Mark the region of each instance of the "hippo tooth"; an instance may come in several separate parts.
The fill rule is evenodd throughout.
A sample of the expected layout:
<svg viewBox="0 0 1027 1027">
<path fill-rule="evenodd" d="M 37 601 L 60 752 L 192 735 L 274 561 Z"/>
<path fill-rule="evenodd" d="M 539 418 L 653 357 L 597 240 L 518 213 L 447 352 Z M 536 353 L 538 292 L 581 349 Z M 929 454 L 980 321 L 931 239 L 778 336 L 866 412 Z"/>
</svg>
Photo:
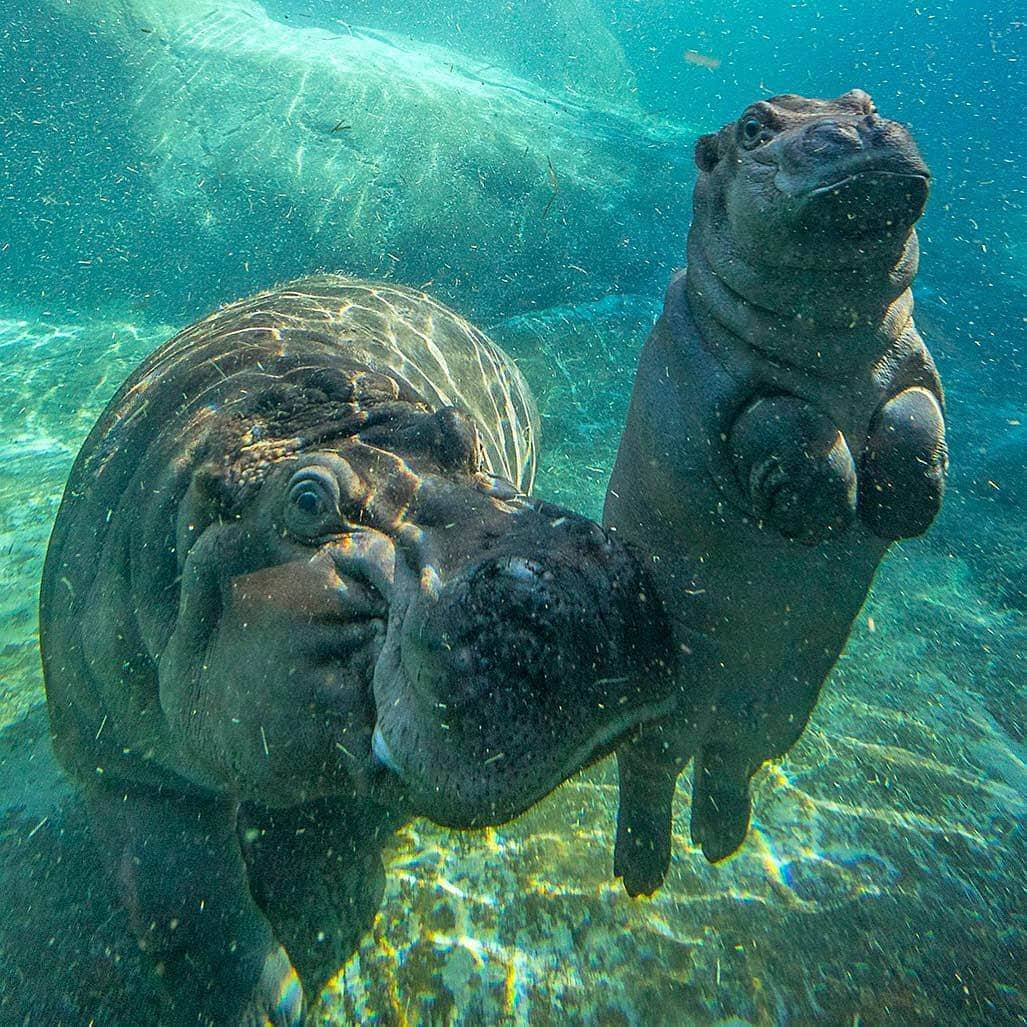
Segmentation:
<svg viewBox="0 0 1027 1027">
<path fill-rule="evenodd" d="M 381 731 L 380 726 L 376 725 L 373 733 L 372 742 L 372 750 L 375 757 L 380 764 L 398 776 L 402 776 L 399 768 L 387 744 Z"/>
<path fill-rule="evenodd" d="M 442 584 L 440 575 L 436 569 L 429 564 L 424 567 L 421 573 L 420 580 L 420 587 L 422 592 L 426 593 L 429 597 L 433 598 L 437 597 Z"/>
</svg>

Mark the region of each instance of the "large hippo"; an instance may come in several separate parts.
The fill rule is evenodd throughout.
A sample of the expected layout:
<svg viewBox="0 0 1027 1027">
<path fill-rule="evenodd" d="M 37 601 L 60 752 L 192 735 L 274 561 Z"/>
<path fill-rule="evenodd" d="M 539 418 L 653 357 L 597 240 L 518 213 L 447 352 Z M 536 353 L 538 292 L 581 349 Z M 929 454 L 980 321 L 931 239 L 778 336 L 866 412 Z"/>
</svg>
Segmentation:
<svg viewBox="0 0 1027 1027">
<path fill-rule="evenodd" d="M 671 805 L 677 774 L 695 757 L 691 835 L 711 862 L 725 858 L 742 844 L 750 818 L 749 780 L 764 761 L 784 754 L 799 737 L 867 594 L 876 567 L 891 541 L 923 533 L 940 507 L 947 462 L 941 386 L 932 359 L 914 325 L 911 286 L 919 262 L 915 224 L 928 198 L 929 172 L 906 128 L 879 116 L 868 94 L 855 89 L 831 101 L 784 94 L 751 104 L 735 122 L 697 140 L 693 223 L 688 237 L 687 270 L 672 278 L 662 314 L 643 349 L 626 426 L 608 492 L 604 520 L 619 539 L 645 547 L 689 677 L 690 699 L 675 715 L 618 753 L 621 791 L 614 869 L 631 894 L 650 893 L 662 882 L 670 857 Z"/>
<path fill-rule="evenodd" d="M 400 287 L 321 275 L 229 305 L 182 332 L 147 359 L 121 388 L 91 432 L 72 470 L 48 551 L 41 592 L 40 636 L 54 743 L 61 763 L 82 785 L 95 834 L 143 947 L 151 952 L 168 986 L 174 1022 L 296 1025 L 308 996 L 344 961 L 375 913 L 382 891 L 381 847 L 395 827 L 416 814 L 456 828 L 496 824 L 518 814 L 647 719 L 668 714 L 674 686 L 668 629 L 643 572 L 624 548 L 583 517 L 529 497 L 538 417 L 515 365 L 480 332 L 426 295 Z"/>
</svg>

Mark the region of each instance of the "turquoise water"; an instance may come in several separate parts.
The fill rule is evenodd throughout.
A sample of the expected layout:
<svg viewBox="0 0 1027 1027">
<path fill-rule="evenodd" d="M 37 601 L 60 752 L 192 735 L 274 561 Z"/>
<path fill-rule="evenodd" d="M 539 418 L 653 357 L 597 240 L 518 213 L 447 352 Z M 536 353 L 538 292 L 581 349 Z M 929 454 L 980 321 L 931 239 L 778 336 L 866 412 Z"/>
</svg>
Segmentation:
<svg viewBox="0 0 1027 1027">
<path fill-rule="evenodd" d="M 372 929 L 310 1016 L 316 1023 L 496 1023 L 1013 1024 L 1025 1019 L 1025 913 L 1027 511 L 1025 97 L 1023 16 L 1011 4 L 790 4 L 525 0 L 518 5 L 167 0 L 49 0 L 0 8 L 0 685 L 0 1024 L 156 1023 L 156 989 L 87 842 L 80 805 L 48 755 L 34 605 L 47 537 L 73 456 L 93 421 L 135 363 L 173 332 L 223 302 L 307 271 L 326 268 L 423 287 L 477 322 L 516 357 L 538 398 L 544 431 L 537 492 L 598 518 L 639 351 L 682 256 L 690 211 L 693 142 L 771 91 L 830 97 L 856 86 L 870 91 L 884 115 L 909 123 L 935 176 L 924 220 L 916 319 L 946 383 L 952 470 L 944 510 L 926 537 L 891 548 L 802 741 L 757 776 L 751 835 L 735 859 L 713 868 L 687 840 L 687 787 L 678 788 L 674 861 L 665 887 L 651 900 L 631 901 L 611 873 L 617 774 L 609 762 L 590 768 L 514 824 L 480 834 L 443 831 L 420 820 L 401 832 L 388 854 L 386 900 Z"/>
</svg>

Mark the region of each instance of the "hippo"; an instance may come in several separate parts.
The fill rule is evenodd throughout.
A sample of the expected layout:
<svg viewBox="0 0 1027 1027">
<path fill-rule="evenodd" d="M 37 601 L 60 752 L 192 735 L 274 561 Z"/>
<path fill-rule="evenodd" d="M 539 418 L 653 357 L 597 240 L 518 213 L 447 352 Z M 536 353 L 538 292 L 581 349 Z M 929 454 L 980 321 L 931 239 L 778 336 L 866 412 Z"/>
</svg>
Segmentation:
<svg viewBox="0 0 1027 1027">
<path fill-rule="evenodd" d="M 868 592 L 875 571 L 890 542 L 924 533 L 940 508 L 947 465 L 942 388 L 932 359 L 914 325 L 911 286 L 919 264 L 916 223 L 927 201 L 930 173 L 906 128 L 879 115 L 868 93 L 854 89 L 831 101 L 784 94 L 750 104 L 737 120 L 698 140 L 694 156 L 698 169 L 685 270 L 672 277 L 661 314 L 644 347 L 605 505 L 604 525 L 621 540 L 645 549 L 688 681 L 687 701 L 618 751 L 620 798 L 614 868 L 630 895 L 651 894 L 663 881 L 670 858 L 672 801 L 679 773 L 694 758 L 690 837 L 712 863 L 732 855 L 745 839 L 750 819 L 749 779 L 765 761 L 782 756 L 799 738 Z"/>
<path fill-rule="evenodd" d="M 509 358 L 475 327 L 419 291 L 321 274 L 235 302 L 184 330 L 145 360 L 115 395 L 88 437 L 72 469 L 49 545 L 41 587 L 40 638 L 53 745 L 60 762 L 81 787 L 91 826 L 139 941 L 161 971 L 174 1024 L 301 1024 L 305 1003 L 345 961 L 374 917 L 383 888 L 382 847 L 397 828 L 417 815 L 459 829 L 509 821 L 648 720 L 667 717 L 677 696 L 669 629 L 646 571 L 625 547 L 583 516 L 530 497 L 539 420 L 526 384 Z"/>
</svg>

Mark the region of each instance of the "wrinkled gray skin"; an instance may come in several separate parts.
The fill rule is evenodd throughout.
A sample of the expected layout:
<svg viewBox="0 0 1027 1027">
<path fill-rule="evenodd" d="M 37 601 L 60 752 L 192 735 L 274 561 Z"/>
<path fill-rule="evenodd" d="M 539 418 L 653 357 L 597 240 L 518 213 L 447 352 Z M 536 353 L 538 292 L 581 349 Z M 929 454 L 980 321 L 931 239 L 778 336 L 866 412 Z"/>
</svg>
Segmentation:
<svg viewBox="0 0 1027 1027">
<path fill-rule="evenodd" d="M 604 521 L 619 539 L 649 550 L 660 596 L 668 608 L 689 694 L 677 714 L 618 752 L 621 792 L 614 870 L 631 894 L 652 893 L 665 877 L 671 845 L 671 805 L 677 774 L 695 758 L 690 835 L 712 862 L 728 857 L 743 842 L 750 818 L 749 780 L 764 761 L 783 755 L 800 735 L 869 589 L 876 568 L 890 541 L 923 533 L 939 510 L 947 463 L 940 383 L 932 360 L 913 324 L 910 286 L 919 262 L 915 224 L 926 202 L 930 174 L 905 127 L 880 117 L 866 93 L 856 90 L 828 102 L 788 94 L 757 102 L 721 131 L 701 138 L 686 270 L 671 281 L 662 314 L 641 355 L 628 421 L 607 496 Z"/>
<path fill-rule="evenodd" d="M 396 827 L 416 814 L 459 828 L 499 823 L 518 814 L 650 717 L 667 715 L 673 684 L 667 626 L 635 560 L 591 521 L 525 495 L 534 468 L 535 409 L 515 366 L 480 332 L 419 292 L 322 275 L 235 303 L 182 333 L 151 356 L 118 392 L 85 443 L 72 472 L 48 550 L 41 595 L 41 644 L 55 747 L 64 766 L 82 783 L 97 841 L 116 880 L 139 941 L 162 967 L 176 1023 L 296 1025 L 303 1017 L 303 984 L 310 995 L 343 963 L 372 919 L 382 892 L 381 848 Z"/>
</svg>

